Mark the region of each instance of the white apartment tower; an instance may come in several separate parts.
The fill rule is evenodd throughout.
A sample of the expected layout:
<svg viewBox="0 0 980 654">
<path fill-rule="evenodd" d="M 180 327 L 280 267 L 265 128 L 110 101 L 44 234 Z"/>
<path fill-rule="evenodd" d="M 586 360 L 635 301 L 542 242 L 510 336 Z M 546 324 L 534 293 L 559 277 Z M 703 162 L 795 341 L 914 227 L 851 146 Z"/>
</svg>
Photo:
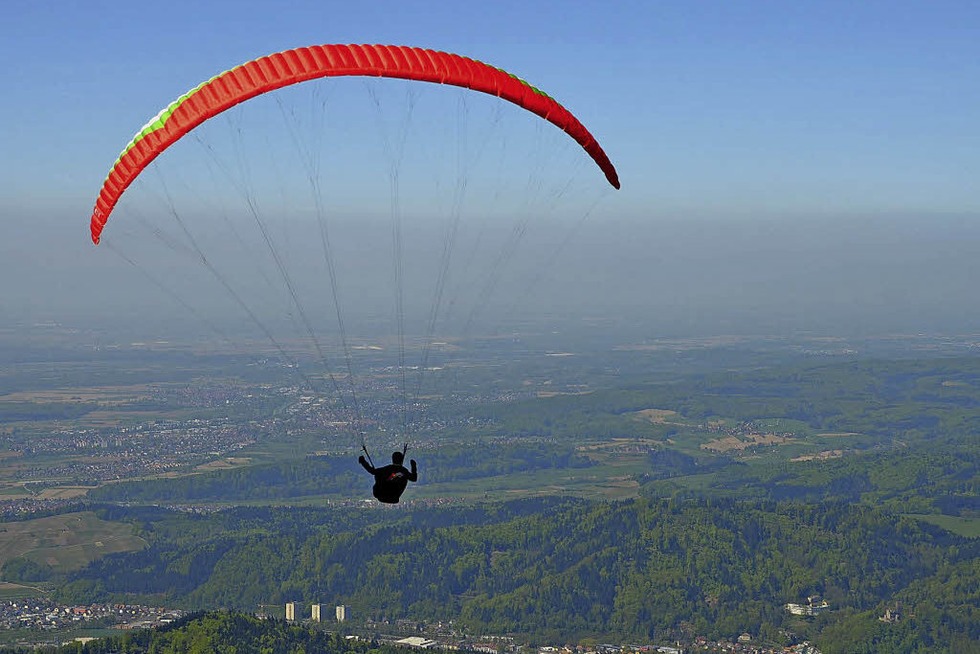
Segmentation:
<svg viewBox="0 0 980 654">
<path fill-rule="evenodd" d="M 287 602 L 285 605 L 285 619 L 288 621 L 295 621 L 296 617 L 296 602 Z"/>
<path fill-rule="evenodd" d="M 343 622 L 351 618 L 351 610 L 349 606 L 345 605 L 338 605 L 335 610 L 336 620 L 339 622 Z"/>
<path fill-rule="evenodd" d="M 321 622 L 321 604 L 312 604 L 311 609 L 311 617 L 312 621 L 317 622 Z"/>
</svg>

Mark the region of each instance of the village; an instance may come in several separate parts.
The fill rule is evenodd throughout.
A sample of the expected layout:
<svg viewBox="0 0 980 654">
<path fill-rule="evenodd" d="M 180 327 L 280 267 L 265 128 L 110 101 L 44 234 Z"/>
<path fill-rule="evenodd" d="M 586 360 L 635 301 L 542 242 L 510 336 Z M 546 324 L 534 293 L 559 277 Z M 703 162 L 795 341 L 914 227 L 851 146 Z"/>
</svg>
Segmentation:
<svg viewBox="0 0 980 654">
<path fill-rule="evenodd" d="M 155 627 L 170 623 L 183 616 L 185 612 L 180 610 L 140 605 L 116 604 L 64 605 L 44 599 L 33 599 L 9 600 L 0 602 L 0 630 L 23 629 L 34 631 L 61 631 L 80 626 L 101 627 L 111 627 L 117 629 L 138 629 Z"/>
</svg>

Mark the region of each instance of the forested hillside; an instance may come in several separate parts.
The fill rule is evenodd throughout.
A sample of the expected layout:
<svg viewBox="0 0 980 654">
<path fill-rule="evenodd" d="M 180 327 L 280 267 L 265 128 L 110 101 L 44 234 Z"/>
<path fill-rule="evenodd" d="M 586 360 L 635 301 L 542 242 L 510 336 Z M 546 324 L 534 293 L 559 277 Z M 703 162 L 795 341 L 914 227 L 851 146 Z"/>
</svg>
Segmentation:
<svg viewBox="0 0 980 654">
<path fill-rule="evenodd" d="M 787 631 L 826 642 L 828 652 L 854 650 L 835 649 L 834 642 L 853 641 L 855 632 L 841 624 L 871 625 L 880 631 L 876 618 L 898 601 L 921 621 L 901 624 L 901 629 L 938 642 L 967 642 L 980 636 L 975 596 L 962 590 L 980 585 L 980 542 L 911 518 L 898 517 L 871 507 L 832 502 L 818 504 L 692 500 L 633 501 L 616 503 L 544 500 L 476 508 L 400 511 L 236 510 L 210 517 L 130 515 L 153 542 L 144 552 L 107 557 L 80 573 L 60 591 L 64 600 L 156 600 L 191 608 L 224 607 L 254 610 L 259 605 L 294 600 L 352 605 L 356 614 L 380 620 L 406 617 L 434 620 L 455 616 L 474 633 L 519 633 L 554 642 L 593 636 L 623 640 L 702 636 L 731 638 L 745 631 L 779 642 Z M 826 598 L 832 610 L 810 622 L 788 615 L 783 605 L 815 595 Z M 123 509 L 113 509 L 116 519 L 127 517 Z"/>
<path fill-rule="evenodd" d="M 85 643 L 74 643 L 59 647 L 47 647 L 30 650 L 44 654 L 114 654 L 120 652 L 131 654 L 175 654 L 191 652 L 211 653 L 322 654 L 390 654 L 406 653 L 407 649 L 348 639 L 305 626 L 293 625 L 274 619 L 261 619 L 243 613 L 210 612 L 203 614 L 194 614 L 169 626 L 154 630 L 139 630 L 122 635 L 104 638 Z M 24 649 L 0 647 L 0 652 L 24 652 Z"/>
</svg>

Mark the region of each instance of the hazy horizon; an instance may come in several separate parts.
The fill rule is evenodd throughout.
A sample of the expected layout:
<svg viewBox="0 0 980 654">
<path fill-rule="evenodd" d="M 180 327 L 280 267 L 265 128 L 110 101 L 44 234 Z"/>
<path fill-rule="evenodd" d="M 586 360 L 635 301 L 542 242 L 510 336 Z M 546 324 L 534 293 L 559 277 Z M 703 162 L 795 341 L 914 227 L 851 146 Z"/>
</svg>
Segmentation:
<svg viewBox="0 0 980 654">
<path fill-rule="evenodd" d="M 597 317 L 623 329 L 625 338 L 745 334 L 790 335 L 800 332 L 847 335 L 895 332 L 980 332 L 980 305 L 974 301 L 980 243 L 980 226 L 972 216 L 892 217 L 676 219 L 654 218 L 647 222 L 610 218 L 590 220 L 560 236 L 569 240 L 562 246 L 547 241 L 548 230 L 525 234 L 482 308 L 476 309 L 466 333 L 484 333 L 509 322 L 573 331 Z M 5 273 L 0 279 L 0 293 L 4 298 L 3 327 L 53 322 L 128 334 L 124 338 L 206 335 L 212 330 L 195 312 L 201 312 L 223 330 L 247 320 L 227 292 L 203 291 L 163 277 L 149 262 L 132 266 L 106 245 L 96 248 L 62 222 L 41 216 L 18 221 L 1 247 Z M 394 333 L 393 256 L 388 242 L 374 252 L 358 252 L 337 276 L 349 333 L 355 336 L 371 321 L 371 334 Z M 440 256 L 440 240 L 421 235 L 416 242 L 406 237 L 406 249 L 414 248 L 412 261 L 429 261 L 424 270 L 404 270 L 406 333 L 419 334 L 433 302 L 434 262 Z M 336 328 L 328 280 L 321 272 L 296 282 L 307 292 L 324 295 L 304 304 L 327 334 Z M 363 241 L 391 237 L 383 223 L 346 228 Z M 290 312 L 287 291 L 279 290 L 277 309 L 260 302 L 265 319 Z M 459 262 L 448 277 L 442 316 L 452 313 L 453 285 L 459 283 Z M 214 281 L 192 257 L 169 251 L 193 271 L 192 279 Z M 258 279 L 248 265 L 222 273 L 228 280 Z M 463 334 L 462 315 L 455 325 L 436 330 L 449 336 Z M 304 256 L 317 257 L 293 243 L 291 265 Z M 483 292 L 484 279 L 454 292 Z M 537 251 L 547 253 L 548 264 L 534 261 Z M 224 302 L 225 312 L 209 310 Z"/>
</svg>

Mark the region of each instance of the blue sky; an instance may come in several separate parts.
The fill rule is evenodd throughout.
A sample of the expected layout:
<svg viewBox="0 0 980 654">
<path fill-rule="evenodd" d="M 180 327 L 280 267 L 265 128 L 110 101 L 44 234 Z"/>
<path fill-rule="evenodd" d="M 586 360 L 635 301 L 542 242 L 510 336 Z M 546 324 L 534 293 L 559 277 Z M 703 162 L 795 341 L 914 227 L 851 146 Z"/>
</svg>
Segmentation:
<svg viewBox="0 0 980 654">
<path fill-rule="evenodd" d="M 254 0 L 155 3 L 12 0 L 4 4 L 0 53 L 4 62 L 0 168 L 8 201 L 62 200 L 70 206 L 91 195 L 128 136 L 171 99 L 212 74 L 262 54 L 312 43 L 377 42 L 404 43 L 453 51 L 492 62 L 550 91 L 594 131 L 620 170 L 625 189 L 606 208 L 638 214 L 744 214 L 787 211 L 804 213 L 975 212 L 980 208 L 980 7 L 976 2 L 530 2 L 526 0 L 479 3 L 399 1 L 274 3 Z"/>
<path fill-rule="evenodd" d="M 431 47 L 477 58 L 515 73 L 557 98 L 591 128 L 620 172 L 623 189 L 604 198 L 596 217 L 606 221 L 723 221 L 825 219 L 830 221 L 867 220 L 865 232 L 851 243 L 876 242 L 875 231 L 894 217 L 918 225 L 906 231 L 909 247 L 923 240 L 936 217 L 952 217 L 960 226 L 980 222 L 980 3 L 969 1 L 618 1 L 370 1 L 175 0 L 168 2 L 6 0 L 0 15 L 0 180 L 0 219 L 7 223 L 8 239 L 0 248 L 0 293 L 31 306 L 24 314 L 38 315 L 49 294 L 10 281 L 24 276 L 23 265 L 42 263 L 29 277 L 76 294 L 68 278 L 107 273 L 93 270 L 86 228 L 94 199 L 110 165 L 135 131 L 171 100 L 214 74 L 264 54 L 315 43 L 393 43 Z M 876 278 L 889 282 L 894 311 L 936 304 L 920 274 L 915 297 L 905 296 L 895 268 L 863 268 L 861 292 L 839 301 L 850 311 L 886 296 Z M 972 252 L 961 239 L 957 251 L 959 302 L 971 295 Z M 634 250 L 618 262 L 635 262 L 612 285 L 643 275 L 646 250 Z M 43 256 L 32 231 L 43 222 L 64 231 L 63 242 L 48 241 Z M 662 288 L 676 310 L 697 313 L 684 299 L 699 295 L 668 284 Z M 788 222 L 779 226 L 783 245 L 807 237 Z M 754 285 L 780 286 L 761 267 L 745 278 Z M 767 302 L 799 295 L 799 286 L 776 288 Z M 611 251 L 637 245 L 628 235 L 608 238 Z M 704 294 L 704 305 L 732 300 L 732 292 Z M 867 260 L 860 249 L 850 249 L 849 263 Z M 935 238 L 948 245 L 958 239 L 948 231 Z M 921 266 L 934 268 L 940 249 Z"/>
</svg>

